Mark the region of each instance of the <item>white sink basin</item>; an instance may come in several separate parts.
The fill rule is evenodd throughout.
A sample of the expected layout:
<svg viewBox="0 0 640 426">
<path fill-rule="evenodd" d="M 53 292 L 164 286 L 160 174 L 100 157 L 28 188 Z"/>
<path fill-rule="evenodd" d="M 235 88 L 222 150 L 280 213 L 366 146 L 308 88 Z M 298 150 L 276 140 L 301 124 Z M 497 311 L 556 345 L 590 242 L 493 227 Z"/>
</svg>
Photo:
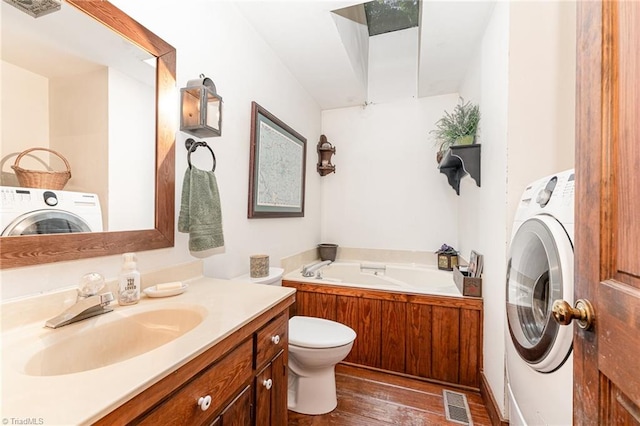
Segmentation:
<svg viewBox="0 0 640 426">
<path fill-rule="evenodd" d="M 197 306 L 187 307 L 168 307 L 129 314 L 127 310 L 120 310 L 102 315 L 104 323 L 75 332 L 71 329 L 53 330 L 47 337 L 46 346 L 29 358 L 24 367 L 24 373 L 33 376 L 52 376 L 76 373 L 99 368 L 123 361 L 150 351 L 168 343 L 190 331 L 203 321 L 207 311 Z"/>
</svg>

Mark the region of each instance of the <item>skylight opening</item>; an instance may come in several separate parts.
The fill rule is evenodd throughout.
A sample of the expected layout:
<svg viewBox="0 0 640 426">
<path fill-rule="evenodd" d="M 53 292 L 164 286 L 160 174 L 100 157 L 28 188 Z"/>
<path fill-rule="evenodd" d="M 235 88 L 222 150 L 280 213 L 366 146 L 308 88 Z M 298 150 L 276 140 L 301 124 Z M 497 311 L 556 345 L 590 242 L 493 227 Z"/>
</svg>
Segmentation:
<svg viewBox="0 0 640 426">
<path fill-rule="evenodd" d="M 377 35 L 395 31 L 402 30 L 418 26 L 419 16 L 419 0 L 374 0 L 363 4 L 368 25 L 369 36 Z"/>
</svg>

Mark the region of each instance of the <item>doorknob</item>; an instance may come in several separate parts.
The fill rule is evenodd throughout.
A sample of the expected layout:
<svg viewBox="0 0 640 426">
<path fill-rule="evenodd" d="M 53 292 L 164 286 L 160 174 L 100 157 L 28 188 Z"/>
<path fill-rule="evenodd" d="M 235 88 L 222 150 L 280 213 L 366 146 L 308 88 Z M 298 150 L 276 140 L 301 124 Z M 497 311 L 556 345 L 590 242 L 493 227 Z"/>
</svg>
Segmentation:
<svg viewBox="0 0 640 426">
<path fill-rule="evenodd" d="M 575 318 L 579 327 L 583 329 L 588 330 L 592 327 L 595 319 L 595 313 L 592 304 L 587 300 L 583 299 L 579 299 L 573 308 L 568 302 L 561 300 L 557 300 L 553 302 L 552 312 L 554 319 L 561 325 L 569 325 Z"/>
</svg>

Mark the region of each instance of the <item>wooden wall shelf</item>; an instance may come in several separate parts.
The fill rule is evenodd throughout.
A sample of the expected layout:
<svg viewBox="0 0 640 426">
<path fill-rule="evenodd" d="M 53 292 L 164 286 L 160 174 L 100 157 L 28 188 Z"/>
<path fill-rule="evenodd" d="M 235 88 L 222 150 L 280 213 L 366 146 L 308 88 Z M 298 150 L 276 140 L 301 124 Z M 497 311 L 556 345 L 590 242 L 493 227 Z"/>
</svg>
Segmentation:
<svg viewBox="0 0 640 426">
<path fill-rule="evenodd" d="M 440 162 L 438 167 L 441 173 L 446 175 L 449 183 L 459 196 L 460 192 L 460 180 L 468 174 L 474 179 L 479 188 L 481 185 L 481 144 L 473 144 L 471 145 L 465 145 L 453 146 L 449 148 Z"/>
</svg>

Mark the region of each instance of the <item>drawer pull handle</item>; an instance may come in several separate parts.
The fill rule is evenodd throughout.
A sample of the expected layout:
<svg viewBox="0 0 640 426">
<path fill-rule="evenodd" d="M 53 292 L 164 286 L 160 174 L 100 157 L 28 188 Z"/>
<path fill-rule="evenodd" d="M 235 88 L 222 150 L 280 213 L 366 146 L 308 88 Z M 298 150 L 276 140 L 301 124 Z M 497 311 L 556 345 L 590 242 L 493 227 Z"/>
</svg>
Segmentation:
<svg viewBox="0 0 640 426">
<path fill-rule="evenodd" d="M 280 336 L 278 335 L 274 335 L 273 337 L 272 335 L 271 341 L 276 345 L 278 345 L 280 342 Z"/>
<path fill-rule="evenodd" d="M 200 397 L 198 401 L 198 404 L 202 411 L 206 411 L 210 407 L 212 400 L 211 396 L 209 395 L 208 395 L 204 397 Z"/>
<path fill-rule="evenodd" d="M 272 379 L 267 379 L 263 381 L 263 386 L 268 390 L 270 390 L 271 389 L 273 384 Z"/>
</svg>

